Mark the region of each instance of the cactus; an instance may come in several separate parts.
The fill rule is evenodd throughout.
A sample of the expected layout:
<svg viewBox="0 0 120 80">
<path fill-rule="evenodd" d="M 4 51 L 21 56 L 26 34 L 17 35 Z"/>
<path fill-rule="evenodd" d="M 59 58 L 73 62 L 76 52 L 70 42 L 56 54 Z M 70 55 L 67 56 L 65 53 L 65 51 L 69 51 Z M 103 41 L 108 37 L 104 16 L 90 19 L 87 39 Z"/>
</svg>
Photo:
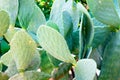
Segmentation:
<svg viewBox="0 0 120 80">
<path fill-rule="evenodd" d="M 25 30 L 21 30 L 17 32 L 16 33 L 12 39 L 10 43 L 11 48 L 10 48 L 13 58 L 15 61 L 18 71 L 23 71 L 27 68 L 33 57 L 35 53 L 36 49 L 36 43 L 34 41 L 28 34 Z"/>
<path fill-rule="evenodd" d="M 62 35 L 52 28 L 44 25 L 40 26 L 40 27 L 37 32 L 38 39 L 40 44 L 44 49 L 48 51 L 48 53 L 60 60 L 63 61 L 71 63 L 74 65 L 76 64 L 76 62 L 74 58 L 69 54 L 71 54 L 69 50 L 65 40 L 62 36 Z"/>
<path fill-rule="evenodd" d="M 9 26 L 9 24 L 10 22 L 8 13 L 2 10 L 2 12 L 0 9 L 0 37 L 1 37 L 6 33 Z"/>
<path fill-rule="evenodd" d="M 15 24 L 18 12 L 18 7 L 19 5 L 18 0 L 13 0 L 13 2 L 10 1 L 12 0 L 5 0 L 7 1 L 1 0 L 0 1 L 0 10 L 3 10 L 7 12 L 9 16 L 10 21 L 10 25 L 8 26 L 13 27 L 15 26 Z M 6 17 L 2 18 L 5 19 L 5 18 Z"/>
<path fill-rule="evenodd" d="M 80 0 L 81 4 L 78 0 L 54 0 L 50 13 L 50 18 L 46 20 L 44 15 L 41 10 L 37 5 L 40 1 L 40 5 L 45 3 L 43 2 L 45 1 L 33 0 L 0 0 L 0 80 L 69 80 L 120 80 L 120 74 L 119 70 L 120 64 L 119 62 L 120 50 L 120 0 Z M 47 0 L 45 4 L 50 4 Z"/>
</svg>

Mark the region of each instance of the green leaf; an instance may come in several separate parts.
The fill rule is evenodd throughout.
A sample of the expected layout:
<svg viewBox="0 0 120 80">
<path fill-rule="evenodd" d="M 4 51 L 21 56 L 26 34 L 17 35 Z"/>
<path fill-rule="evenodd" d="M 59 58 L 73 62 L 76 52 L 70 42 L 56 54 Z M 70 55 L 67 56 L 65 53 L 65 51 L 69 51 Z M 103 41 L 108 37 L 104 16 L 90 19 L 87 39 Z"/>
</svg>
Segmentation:
<svg viewBox="0 0 120 80">
<path fill-rule="evenodd" d="M 75 69 L 75 76 L 76 80 L 93 80 L 96 72 L 97 67 L 96 69 L 97 65 L 96 67 L 96 62 L 94 60 L 90 59 L 83 59 L 78 61 L 76 66 Z"/>
<path fill-rule="evenodd" d="M 9 18 L 8 13 L 4 11 L 0 11 L 0 37 L 1 37 L 6 33 L 9 26 Z M 1 1 L 0 3 L 1 5 Z"/>
<path fill-rule="evenodd" d="M 1 43 L 1 51 L 3 54 L 7 52 L 10 48 L 9 44 L 4 40 L 2 40 Z"/>
<path fill-rule="evenodd" d="M 120 78 L 120 74 L 119 70 L 120 64 L 119 65 L 120 53 L 120 31 L 116 32 L 112 34 L 114 36 L 111 37 L 111 41 L 109 41 L 108 45 L 106 47 L 104 52 L 102 64 L 101 71 L 100 75 L 99 80 L 119 80 Z"/>
<path fill-rule="evenodd" d="M 12 39 L 10 43 L 10 48 L 13 58 L 15 61 L 18 71 L 24 71 L 28 66 L 34 56 L 36 49 L 36 44 L 29 34 L 24 30 L 20 30 L 17 32 L 16 33 Z"/>
<path fill-rule="evenodd" d="M 10 42 L 16 32 L 20 30 L 20 28 L 10 27 L 4 35 L 5 36 L 5 40 L 6 38 L 8 42 Z"/>
<path fill-rule="evenodd" d="M 11 51 L 9 50 L 8 52 L 1 56 L 1 61 L 4 65 L 8 66 L 12 60 L 13 60 Z"/>
<path fill-rule="evenodd" d="M 66 42 L 62 35 L 58 32 L 52 28 L 44 25 L 40 26 L 40 27 L 37 32 L 38 39 L 40 44 L 43 48 L 44 49 L 51 55 L 56 58 L 62 61 L 69 62 L 67 63 L 72 63 L 74 66 L 76 63 L 76 62 L 72 55 L 71 54 L 69 50 Z"/>
<path fill-rule="evenodd" d="M 102 22 L 109 25 L 117 27 L 120 25 L 120 21 L 119 23 L 120 19 L 120 16 L 118 12 L 116 10 L 116 6 L 115 8 L 114 1 L 112 0 L 87 0 L 88 6 L 89 6 L 91 11 L 92 11 L 93 14 L 96 18 L 97 19 Z"/>
<path fill-rule="evenodd" d="M 5 10 L 7 13 L 8 11 L 8 13 L 10 17 L 10 25 L 14 27 L 16 20 L 18 12 L 18 8 L 19 4 L 18 6 L 18 0 L 11 0 L 13 1 L 9 0 L 0 0 L 0 10 Z M 6 21 L 8 20 L 5 20 L 5 22 Z M 3 18 L 5 19 L 5 17 Z M 2 18 L 2 20 L 3 20 L 3 19 Z M 0 22 L 1 22 L 1 21 L 0 20 Z M 8 22 L 6 22 L 6 23 L 7 23 Z M 1 29 L 0 28 L 0 30 L 1 30 Z"/>
<path fill-rule="evenodd" d="M 50 77 L 51 76 L 47 74 L 42 72 L 31 71 L 27 71 L 24 73 L 20 73 L 15 75 L 8 80 L 48 80 Z"/>
<path fill-rule="evenodd" d="M 64 30 L 62 18 L 62 10 L 64 3 L 65 5 L 65 0 L 55 0 L 52 6 L 51 13 L 50 11 L 50 16 L 49 20 L 50 20 L 57 24 L 62 35 L 64 35 Z M 57 6 L 57 7 L 56 8 L 56 6 Z"/>
<path fill-rule="evenodd" d="M 36 4 L 34 0 L 26 0 L 28 1 L 24 0 L 20 0 L 19 3 L 20 4 L 18 17 L 20 24 L 23 28 L 28 29 L 29 32 L 37 33 L 36 32 L 38 28 L 41 24 L 45 24 L 46 20 L 45 21 L 45 16 L 44 15 L 40 9 Z"/>
</svg>

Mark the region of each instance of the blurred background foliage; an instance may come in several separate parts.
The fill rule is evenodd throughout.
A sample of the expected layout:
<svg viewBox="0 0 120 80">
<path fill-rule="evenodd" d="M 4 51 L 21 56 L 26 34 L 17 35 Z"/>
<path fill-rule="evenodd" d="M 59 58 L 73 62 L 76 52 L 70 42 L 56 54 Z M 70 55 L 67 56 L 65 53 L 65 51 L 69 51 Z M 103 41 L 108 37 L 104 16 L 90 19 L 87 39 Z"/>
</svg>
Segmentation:
<svg viewBox="0 0 120 80">
<path fill-rule="evenodd" d="M 52 6 L 52 4 L 54 0 L 35 0 L 37 4 L 43 12 L 46 18 L 47 21 L 49 18 L 50 11 Z M 75 0 L 75 2 L 80 2 L 81 1 L 82 4 L 86 4 L 86 0 L 79 0 Z"/>
<path fill-rule="evenodd" d="M 36 0 L 37 5 L 38 5 L 43 12 L 47 20 L 49 17 L 50 12 L 52 5 L 52 4 L 54 0 Z"/>
</svg>

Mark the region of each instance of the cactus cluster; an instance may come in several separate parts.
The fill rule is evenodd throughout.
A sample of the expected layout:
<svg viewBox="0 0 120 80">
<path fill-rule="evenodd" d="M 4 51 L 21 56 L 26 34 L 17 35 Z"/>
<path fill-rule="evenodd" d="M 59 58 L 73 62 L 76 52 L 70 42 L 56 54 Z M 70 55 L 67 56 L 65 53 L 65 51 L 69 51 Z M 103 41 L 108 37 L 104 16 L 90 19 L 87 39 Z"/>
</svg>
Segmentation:
<svg viewBox="0 0 120 80">
<path fill-rule="evenodd" d="M 120 1 L 118 0 L 86 0 L 87 4 L 90 9 L 84 7 L 81 2 L 76 2 L 73 0 L 55 0 L 52 6 L 49 19 L 46 19 L 41 9 L 36 4 L 35 0 L 12 0 L 14 1 L 8 0 L 0 0 L 0 55 L 0 80 L 73 80 L 119 80 L 120 78 L 119 65 L 120 47 L 119 43 L 120 35 Z M 19 27 L 15 25 L 18 21 Z M 97 72 L 100 71 L 100 73 Z"/>
</svg>

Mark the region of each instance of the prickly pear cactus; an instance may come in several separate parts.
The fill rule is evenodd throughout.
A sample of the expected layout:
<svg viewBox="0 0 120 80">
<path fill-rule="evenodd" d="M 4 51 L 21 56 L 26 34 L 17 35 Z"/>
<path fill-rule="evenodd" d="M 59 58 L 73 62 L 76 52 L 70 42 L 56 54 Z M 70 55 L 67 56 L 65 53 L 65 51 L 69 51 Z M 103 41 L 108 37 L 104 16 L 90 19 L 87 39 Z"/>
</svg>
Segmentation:
<svg viewBox="0 0 120 80">
<path fill-rule="evenodd" d="M 32 60 L 29 65 L 27 69 L 28 70 L 35 70 L 39 69 L 40 63 L 40 59 L 41 61 L 40 56 L 40 55 L 38 51 L 36 49 L 36 51 L 32 59 Z"/>
<path fill-rule="evenodd" d="M 4 11 L 0 11 L 0 37 L 3 36 L 4 32 L 5 34 L 9 26 L 9 17 L 8 13 Z"/>
<path fill-rule="evenodd" d="M 100 80 L 120 80 L 120 70 L 119 72 L 120 68 L 120 61 L 119 63 L 120 55 L 120 31 L 119 31 L 115 33 L 114 34 L 111 40 L 111 42 L 110 40 L 107 46 L 106 45 L 105 51 L 103 56 L 103 60 L 101 69 L 101 73 L 99 79 Z"/>
<path fill-rule="evenodd" d="M 34 56 L 36 49 L 36 43 L 34 41 L 28 34 L 25 30 L 21 30 L 17 32 L 12 39 L 10 44 L 11 48 L 10 47 L 12 55 L 14 60 L 15 60 L 16 65 L 19 72 L 23 71 L 27 68 L 31 61 Z"/>
<path fill-rule="evenodd" d="M 74 66 L 76 63 L 76 62 L 73 56 L 71 56 L 71 54 L 69 50 L 66 42 L 64 38 L 59 32 L 52 28 L 44 25 L 41 25 L 37 32 L 37 35 L 39 42 L 43 49 L 44 49 L 51 55 L 56 58 L 60 60 L 68 63 L 72 63 Z"/>
</svg>

